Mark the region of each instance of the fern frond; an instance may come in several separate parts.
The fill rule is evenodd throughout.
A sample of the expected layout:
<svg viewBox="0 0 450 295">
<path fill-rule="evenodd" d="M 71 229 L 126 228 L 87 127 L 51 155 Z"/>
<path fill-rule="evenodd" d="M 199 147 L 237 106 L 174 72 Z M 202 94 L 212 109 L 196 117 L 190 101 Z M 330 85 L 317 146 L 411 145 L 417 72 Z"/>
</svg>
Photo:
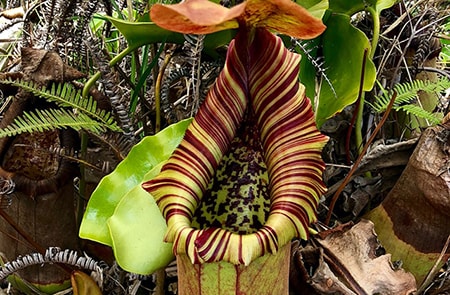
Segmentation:
<svg viewBox="0 0 450 295">
<path fill-rule="evenodd" d="M 76 115 L 67 109 L 47 109 L 41 110 L 37 109 L 32 112 L 24 112 L 23 115 L 17 117 L 12 124 L 0 130 L 0 137 L 12 136 L 26 132 L 41 132 L 51 130 L 53 129 L 72 128 L 77 131 L 83 129 L 96 133 L 104 132 L 108 126 L 100 122 L 93 119 L 82 113 Z"/>
<path fill-rule="evenodd" d="M 121 128 L 118 126 L 110 112 L 106 112 L 105 110 L 98 109 L 96 101 L 91 97 L 87 98 L 83 98 L 80 90 L 77 89 L 68 83 L 63 83 L 53 84 L 50 89 L 40 86 L 33 82 L 7 79 L 0 82 L 0 83 L 12 85 L 18 87 L 50 102 L 54 102 L 61 107 L 69 107 L 78 110 L 80 114 L 87 116 L 99 122 L 99 125 L 104 126 L 113 131 L 121 131 Z"/>
<path fill-rule="evenodd" d="M 410 104 L 418 95 L 419 91 L 423 91 L 429 93 L 433 93 L 445 91 L 446 89 L 450 88 L 450 80 L 446 78 L 443 78 L 437 81 L 421 80 L 416 80 L 409 82 L 398 84 L 393 88 L 397 94 L 397 96 L 395 100 L 393 109 L 398 109 L 401 105 L 406 104 Z M 370 104 L 371 106 L 376 112 L 380 113 L 385 111 L 389 103 L 393 93 L 393 91 L 389 91 L 379 85 L 383 93 L 383 94 L 379 96 L 375 96 L 375 100 L 373 104 Z"/>
<path fill-rule="evenodd" d="M 406 112 L 407 114 L 411 114 L 419 118 L 428 120 L 430 124 L 439 124 L 441 121 L 436 115 L 427 111 L 421 107 L 417 105 L 407 104 L 409 105 L 405 105 L 394 108 L 397 110 L 402 110 Z"/>
</svg>

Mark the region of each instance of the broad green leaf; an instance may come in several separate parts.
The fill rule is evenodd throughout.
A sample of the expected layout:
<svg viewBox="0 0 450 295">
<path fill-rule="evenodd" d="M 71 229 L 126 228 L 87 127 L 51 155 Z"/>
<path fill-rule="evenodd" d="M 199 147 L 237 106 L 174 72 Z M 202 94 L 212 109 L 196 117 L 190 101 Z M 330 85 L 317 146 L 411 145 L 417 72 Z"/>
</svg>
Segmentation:
<svg viewBox="0 0 450 295">
<path fill-rule="evenodd" d="M 355 102 L 358 96 L 364 53 L 366 48 L 369 56 L 371 46 L 369 41 L 364 33 L 350 24 L 350 17 L 343 14 L 332 14 L 328 19 L 326 23 L 327 29 L 321 37 L 326 72 L 325 72 L 332 85 L 334 92 L 328 83 L 324 80 L 321 85 L 316 116 L 316 121 L 319 127 L 324 123 L 326 119 L 341 111 L 345 107 Z M 376 69 L 372 61 L 368 57 L 366 61 L 363 91 L 368 91 L 372 89 L 376 76 Z M 311 87 L 315 87 L 312 85 L 306 85 L 306 88 Z"/>
<path fill-rule="evenodd" d="M 150 274 L 160 268 L 164 267 L 174 259 L 171 243 L 166 243 L 163 241 L 167 228 L 165 220 L 162 216 L 159 209 L 151 195 L 142 188 L 140 183 L 124 196 L 117 206 L 115 211 L 108 221 L 112 242 L 112 246 L 116 260 L 123 269 L 130 272 L 141 274 Z M 145 175 L 143 181 L 147 181 L 155 177 L 159 172 L 164 162 L 162 162 Z"/>
<path fill-rule="evenodd" d="M 397 2 L 396 0 L 330 0 L 329 9 L 336 13 L 341 13 L 346 14 L 350 16 L 355 13 L 366 10 L 368 8 L 375 10 L 378 14 L 383 10 L 389 8 Z M 375 17 L 379 17 L 378 15 Z"/>
<path fill-rule="evenodd" d="M 128 43 L 129 47 L 136 48 L 146 44 L 167 42 L 170 43 L 182 44 L 185 40 L 183 34 L 167 30 L 157 26 L 154 22 L 148 21 L 132 22 L 106 16 L 104 16 L 105 19 L 110 21 L 124 36 Z M 204 40 L 204 49 L 205 53 L 215 58 L 219 56 L 216 50 L 221 47 L 229 43 L 236 33 L 236 30 L 226 30 L 217 32 L 207 35 Z"/>
<path fill-rule="evenodd" d="M 329 1 L 327 0 L 296 0 L 295 2 L 305 8 L 314 16 L 321 19 L 325 13 L 329 6 Z"/>
<path fill-rule="evenodd" d="M 146 173 L 163 161 L 167 160 L 182 139 L 191 119 L 186 119 L 176 124 L 172 125 L 155 135 L 146 137 L 139 143 L 134 146 L 128 155 L 116 168 L 112 173 L 103 178 L 91 196 L 82 221 L 79 234 L 81 238 L 89 239 L 107 245 L 112 246 L 112 242 L 107 224 L 108 219 L 112 216 L 117 205 L 121 200 L 129 191 L 142 182 Z"/>
<path fill-rule="evenodd" d="M 170 43 L 178 43 L 182 44 L 184 41 L 183 35 L 181 34 L 166 30 L 158 26 L 152 22 L 136 22 L 128 21 L 107 16 L 104 16 L 104 18 L 112 23 L 123 35 L 127 41 L 129 46 L 135 48 L 142 46 L 146 44 L 167 42 Z"/>
<path fill-rule="evenodd" d="M 322 125 L 326 119 L 341 111 L 345 107 L 356 101 L 360 85 L 363 55 L 365 49 L 369 50 L 368 55 L 370 57 L 371 44 L 365 34 L 350 24 L 350 15 L 365 10 L 370 12 L 373 18 L 378 19 L 381 11 L 395 4 L 396 0 L 329 0 L 329 11 L 323 18 L 328 28 L 322 35 L 304 45 L 308 51 L 309 57 L 302 50 L 296 49 L 303 57 L 301 66 L 300 81 L 307 86 L 307 97 L 319 99 L 315 101 L 316 119 L 318 126 Z M 376 75 L 376 69 L 371 59 L 367 58 L 366 62 L 365 77 L 363 90 L 367 91 L 372 88 Z M 325 63 L 320 66 L 323 71 L 321 82 L 318 94 L 316 90 L 316 69 L 310 59 L 317 57 L 318 48 L 322 49 Z M 314 2 L 314 0 L 304 0 L 307 2 Z M 296 1 L 301 4 L 301 0 Z"/>
<path fill-rule="evenodd" d="M 362 0 L 330 0 L 329 7 L 329 9 L 336 13 L 340 13 L 350 15 L 360 11 L 363 11 L 368 1 Z"/>
<path fill-rule="evenodd" d="M 370 2 L 372 3 L 372 7 L 374 7 L 378 14 L 383 10 L 391 7 L 396 3 L 399 1 L 395 0 L 381 0 L 375 1 L 377 0 L 372 0 L 368 2 Z"/>
</svg>

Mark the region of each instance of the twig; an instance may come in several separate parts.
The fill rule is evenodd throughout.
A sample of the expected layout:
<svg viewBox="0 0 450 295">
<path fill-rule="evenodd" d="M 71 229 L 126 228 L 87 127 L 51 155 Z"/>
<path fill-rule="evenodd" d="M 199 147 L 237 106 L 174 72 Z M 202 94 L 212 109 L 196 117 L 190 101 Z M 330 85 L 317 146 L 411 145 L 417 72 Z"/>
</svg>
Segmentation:
<svg viewBox="0 0 450 295">
<path fill-rule="evenodd" d="M 334 194 L 330 204 L 326 219 L 325 224 L 328 225 L 331 219 L 332 213 L 337 200 L 347 184 L 351 179 L 352 176 L 358 167 L 363 158 L 367 151 L 370 145 L 373 141 L 381 128 L 384 124 L 388 117 L 397 96 L 397 94 L 394 90 L 394 93 L 388 105 L 384 114 L 379 123 L 363 148 L 357 159 L 349 172 L 342 183 Z"/>
<path fill-rule="evenodd" d="M 172 54 L 168 52 L 167 52 L 165 56 L 163 64 L 159 70 L 159 72 L 156 80 L 155 89 L 155 108 L 156 114 L 155 129 L 155 133 L 156 133 L 160 131 L 161 123 L 161 85 L 165 70 L 172 56 Z"/>
</svg>

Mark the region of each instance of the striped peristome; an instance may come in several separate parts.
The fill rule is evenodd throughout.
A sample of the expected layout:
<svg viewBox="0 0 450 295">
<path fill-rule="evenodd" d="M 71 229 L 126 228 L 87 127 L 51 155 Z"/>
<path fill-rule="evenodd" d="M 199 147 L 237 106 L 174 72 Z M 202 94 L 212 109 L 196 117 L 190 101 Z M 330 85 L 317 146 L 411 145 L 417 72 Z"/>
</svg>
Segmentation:
<svg viewBox="0 0 450 295">
<path fill-rule="evenodd" d="M 168 226 L 166 241 L 174 242 L 174 254 L 187 254 L 193 263 L 223 261 L 247 265 L 253 260 L 267 253 L 275 253 L 293 238 L 308 238 L 309 224 L 315 221 L 319 196 L 325 189 L 322 180 L 324 164 L 321 158 L 321 151 L 327 139 L 317 130 L 310 102 L 306 97 L 304 86 L 298 82 L 300 55 L 288 51 L 283 45 L 282 40 L 264 28 L 241 30 L 229 46 L 225 66 L 186 133 L 185 137 L 156 178 L 143 184 L 144 189 L 152 194 L 166 219 Z M 240 126 L 244 121 L 247 112 L 254 116 L 259 133 L 262 152 L 269 179 L 270 211 L 264 225 L 255 232 L 247 234 L 238 234 L 222 228 L 211 227 L 196 229 L 191 227 L 192 218 L 222 158 L 227 151 Z"/>
</svg>

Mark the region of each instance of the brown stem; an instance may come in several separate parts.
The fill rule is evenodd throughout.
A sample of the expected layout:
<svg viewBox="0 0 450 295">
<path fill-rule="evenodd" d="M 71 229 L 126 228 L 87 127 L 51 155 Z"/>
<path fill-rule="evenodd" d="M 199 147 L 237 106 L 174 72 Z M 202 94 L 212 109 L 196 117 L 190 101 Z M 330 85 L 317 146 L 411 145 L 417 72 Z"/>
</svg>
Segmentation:
<svg viewBox="0 0 450 295">
<path fill-rule="evenodd" d="M 362 151 L 353 165 L 351 169 L 333 196 L 329 208 L 325 222 L 326 225 L 329 225 L 331 218 L 332 213 L 337 200 L 347 184 L 351 179 L 352 176 L 358 167 L 363 158 L 367 151 L 370 145 L 373 141 L 381 128 L 384 124 L 388 117 L 397 96 L 395 91 L 390 101 L 382 118 L 367 142 L 363 147 Z"/>
<path fill-rule="evenodd" d="M 159 71 L 156 82 L 155 87 L 155 104 L 156 118 L 155 129 L 155 133 L 159 132 L 161 127 L 161 112 L 160 108 L 161 100 L 161 85 L 165 70 L 171 58 L 171 53 L 166 53 L 165 59 L 163 64 Z"/>
<path fill-rule="evenodd" d="M 155 295 L 164 295 L 165 293 L 164 288 L 166 276 L 165 269 L 161 269 L 157 271 L 156 272 L 156 286 Z"/>
</svg>

